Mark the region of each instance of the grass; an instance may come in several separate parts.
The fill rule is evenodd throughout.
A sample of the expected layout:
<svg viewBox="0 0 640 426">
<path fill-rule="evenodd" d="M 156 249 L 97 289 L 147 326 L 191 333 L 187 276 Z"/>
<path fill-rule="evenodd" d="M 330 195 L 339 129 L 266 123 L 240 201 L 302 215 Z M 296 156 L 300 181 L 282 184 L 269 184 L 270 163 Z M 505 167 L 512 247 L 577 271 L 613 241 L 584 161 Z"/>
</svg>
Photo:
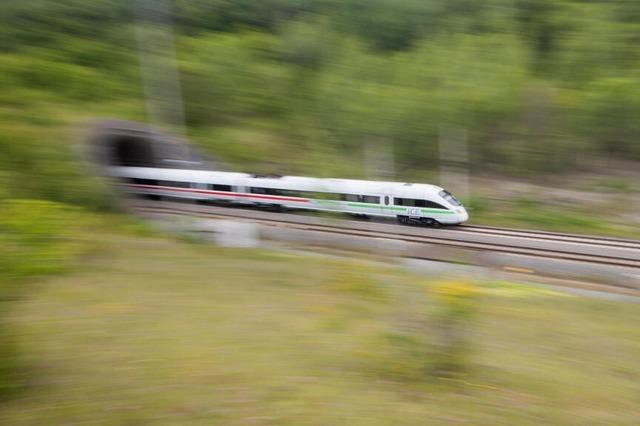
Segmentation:
<svg viewBox="0 0 640 426">
<path fill-rule="evenodd" d="M 615 209 L 582 205 L 548 205 L 543 198 L 518 198 L 514 200 L 491 202 L 485 198 L 474 198 L 468 204 L 472 223 L 477 224 L 504 227 L 510 227 L 592 235 L 604 235 L 640 239 L 640 229 L 621 215 L 621 209 L 628 207 L 623 203 L 621 207 Z"/>
<path fill-rule="evenodd" d="M 637 323 L 640 305 L 582 299 L 541 288 L 496 282 L 481 284 L 475 314 L 466 329 L 470 363 L 465 374 L 452 379 L 436 378 L 427 373 L 436 337 L 432 321 L 439 316 L 434 284 L 389 266 L 268 251 L 212 248 L 137 234 L 101 236 L 103 246 L 70 275 L 53 277 L 34 284 L 30 297 L 14 303 L 9 319 L 29 369 L 27 391 L 0 406 L 0 424 L 166 424 L 281 425 L 552 424 L 633 424 L 637 421 L 640 390 L 640 328 Z"/>
</svg>

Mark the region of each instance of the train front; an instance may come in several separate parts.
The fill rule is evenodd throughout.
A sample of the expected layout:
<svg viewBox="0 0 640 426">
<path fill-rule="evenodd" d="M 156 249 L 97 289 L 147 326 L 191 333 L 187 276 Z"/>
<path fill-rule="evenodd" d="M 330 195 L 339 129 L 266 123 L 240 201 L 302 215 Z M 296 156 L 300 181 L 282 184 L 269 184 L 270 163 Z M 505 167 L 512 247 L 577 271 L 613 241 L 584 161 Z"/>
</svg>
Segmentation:
<svg viewBox="0 0 640 426">
<path fill-rule="evenodd" d="M 457 198 L 447 191 L 443 189 L 438 194 L 447 204 L 455 214 L 457 220 L 456 223 L 461 223 L 465 222 L 470 218 L 466 210 L 462 204 Z"/>
</svg>

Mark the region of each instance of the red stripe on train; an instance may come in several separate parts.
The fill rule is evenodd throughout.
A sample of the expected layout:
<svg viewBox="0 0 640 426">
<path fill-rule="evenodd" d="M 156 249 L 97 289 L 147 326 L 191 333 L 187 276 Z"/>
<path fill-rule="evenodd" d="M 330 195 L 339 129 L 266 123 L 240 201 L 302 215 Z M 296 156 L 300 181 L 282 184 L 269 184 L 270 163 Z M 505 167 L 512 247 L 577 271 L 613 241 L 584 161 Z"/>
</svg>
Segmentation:
<svg viewBox="0 0 640 426">
<path fill-rule="evenodd" d="M 215 191 L 198 189 L 170 187 L 153 185 L 137 184 L 124 184 L 127 186 L 137 187 L 146 189 L 174 191 L 181 192 L 186 192 L 227 196 L 246 198 L 266 199 L 271 200 L 287 201 L 309 203 L 309 199 L 289 197 L 284 197 L 264 195 L 243 193 L 229 192 Z"/>
</svg>

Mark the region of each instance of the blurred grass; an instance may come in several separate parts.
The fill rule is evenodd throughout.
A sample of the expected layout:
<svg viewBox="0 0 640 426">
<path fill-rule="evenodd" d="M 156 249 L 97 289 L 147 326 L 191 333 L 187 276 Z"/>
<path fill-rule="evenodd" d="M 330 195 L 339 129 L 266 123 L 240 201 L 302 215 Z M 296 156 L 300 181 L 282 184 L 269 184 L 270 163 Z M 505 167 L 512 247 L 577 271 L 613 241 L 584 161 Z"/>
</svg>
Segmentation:
<svg viewBox="0 0 640 426">
<path fill-rule="evenodd" d="M 27 280 L 52 274 L 60 273 L 72 267 L 79 256 L 87 252 L 93 244 L 87 237 L 87 229 L 95 222 L 95 218 L 76 208 L 58 203 L 44 201 L 5 199 L 0 204 L 0 400 L 11 397 L 23 389 L 25 384 L 23 379 L 25 366 L 16 342 L 16 332 L 6 324 L 6 317 L 14 306 L 12 303 L 30 293 Z"/>
<path fill-rule="evenodd" d="M 486 197 L 474 197 L 466 205 L 470 213 L 471 223 L 479 225 L 488 225 L 500 227 L 510 227 L 592 235 L 605 235 L 640 239 L 640 230 L 634 223 L 623 215 L 635 206 L 632 202 L 619 202 L 613 207 L 604 205 L 601 207 L 584 205 L 575 203 L 553 204 L 543 197 L 520 197 L 513 199 L 490 199 Z"/>
<path fill-rule="evenodd" d="M 450 380 L 428 374 L 437 350 L 434 324 L 441 313 L 433 284 L 386 266 L 328 257 L 320 258 L 286 253 L 204 247 L 151 237 L 133 236 L 126 231 L 119 235 L 96 234 L 103 246 L 101 255 L 91 257 L 74 273 L 41 281 L 31 296 L 18 302 L 9 319 L 30 370 L 28 377 L 29 393 L 0 405 L 0 424 L 72 424 L 98 422 L 104 424 L 318 424 L 378 425 L 453 424 L 633 424 L 637 419 L 637 397 L 640 391 L 638 305 L 584 299 L 512 283 L 480 283 L 472 319 L 464 329 L 471 350 L 466 373 Z"/>
</svg>

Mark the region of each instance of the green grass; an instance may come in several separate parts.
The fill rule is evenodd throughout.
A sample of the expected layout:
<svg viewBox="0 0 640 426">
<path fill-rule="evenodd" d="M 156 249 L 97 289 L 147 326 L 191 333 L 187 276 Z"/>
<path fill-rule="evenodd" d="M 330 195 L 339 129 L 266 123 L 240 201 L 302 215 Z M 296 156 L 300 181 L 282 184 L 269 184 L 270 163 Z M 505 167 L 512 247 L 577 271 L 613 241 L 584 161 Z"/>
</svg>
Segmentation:
<svg viewBox="0 0 640 426">
<path fill-rule="evenodd" d="M 0 405 L 0 424 L 225 424 L 287 425 L 546 424 L 635 424 L 640 391 L 640 328 L 637 323 L 640 306 L 583 299 L 540 288 L 507 283 L 482 283 L 475 311 L 465 331 L 469 348 L 465 373 L 453 379 L 438 378 L 428 373 L 432 358 L 437 356 L 439 306 L 430 282 L 386 266 L 335 258 L 322 258 L 257 250 L 220 249 L 139 235 L 99 235 L 103 246 L 70 275 L 50 278 L 33 285 L 29 297 L 13 304 L 8 324 L 17 337 L 28 372 L 28 387 L 16 398 Z"/>
<path fill-rule="evenodd" d="M 616 209 L 582 205 L 549 205 L 541 198 L 519 198 L 512 200 L 506 200 L 490 201 L 483 197 L 470 200 L 467 204 L 472 224 L 534 229 L 570 233 L 594 235 L 605 235 L 640 239 L 640 229 L 622 216 L 623 210 L 629 207 L 622 202 Z"/>
<path fill-rule="evenodd" d="M 620 178 L 610 177 L 602 177 L 596 180 L 584 182 L 580 185 L 577 185 L 577 189 L 585 191 L 596 191 L 613 193 L 617 193 L 625 195 L 630 195 L 637 191 L 636 185 L 634 185 L 632 181 L 625 180 Z"/>
</svg>

